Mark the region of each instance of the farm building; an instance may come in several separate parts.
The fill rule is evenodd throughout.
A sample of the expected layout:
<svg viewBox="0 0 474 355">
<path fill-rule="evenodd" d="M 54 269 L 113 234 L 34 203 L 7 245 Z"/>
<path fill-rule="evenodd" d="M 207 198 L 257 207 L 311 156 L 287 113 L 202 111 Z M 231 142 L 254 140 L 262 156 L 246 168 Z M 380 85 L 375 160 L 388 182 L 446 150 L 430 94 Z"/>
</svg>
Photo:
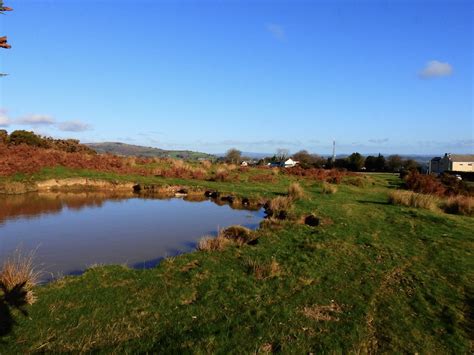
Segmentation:
<svg viewBox="0 0 474 355">
<path fill-rule="evenodd" d="M 465 154 L 467 155 L 446 153 L 444 157 L 436 157 L 431 160 L 429 166 L 429 172 L 438 174 L 447 171 L 470 172 L 474 172 L 474 154 Z"/>
</svg>

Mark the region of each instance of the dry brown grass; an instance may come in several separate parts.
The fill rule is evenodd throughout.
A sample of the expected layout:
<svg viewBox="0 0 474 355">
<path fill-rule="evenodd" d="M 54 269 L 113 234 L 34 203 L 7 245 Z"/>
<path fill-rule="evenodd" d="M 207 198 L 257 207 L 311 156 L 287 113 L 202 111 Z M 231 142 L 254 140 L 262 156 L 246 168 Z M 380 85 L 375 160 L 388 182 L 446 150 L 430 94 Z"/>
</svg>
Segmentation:
<svg viewBox="0 0 474 355">
<path fill-rule="evenodd" d="M 19 249 L 14 252 L 14 254 L 5 260 L 0 271 L 0 283 L 9 291 L 13 289 L 16 286 L 24 284 L 23 288 L 27 292 L 26 294 L 25 301 L 30 305 L 34 303 L 36 298 L 32 290 L 39 280 L 40 272 L 34 268 L 34 251 L 29 253 L 24 253 Z"/>
<path fill-rule="evenodd" d="M 448 213 L 469 216 L 474 216 L 474 197 L 471 197 L 459 195 L 458 196 L 450 197 L 443 203 L 443 210 Z"/>
<path fill-rule="evenodd" d="M 220 230 L 219 236 L 236 242 L 240 245 L 242 245 L 250 242 L 254 239 L 254 235 L 253 231 L 245 227 L 238 225 L 234 225 L 236 226 L 231 226 L 221 231 Z"/>
<path fill-rule="evenodd" d="M 281 268 L 279 264 L 274 257 L 271 262 L 267 263 L 263 263 L 252 259 L 245 259 L 244 263 L 249 273 L 254 275 L 256 279 L 261 280 L 277 277 L 281 275 Z"/>
<path fill-rule="evenodd" d="M 325 194 L 334 194 L 338 191 L 337 186 L 334 185 L 326 182 L 323 182 L 322 187 L 322 192 Z"/>
<path fill-rule="evenodd" d="M 203 168 L 207 170 L 211 168 L 212 166 L 212 162 L 208 160 L 204 160 L 200 162 Z"/>
<path fill-rule="evenodd" d="M 268 211 L 270 215 L 271 216 L 280 219 L 286 219 L 288 216 L 289 212 L 292 207 L 293 201 L 290 197 L 286 196 L 278 196 L 269 201 L 268 206 Z"/>
<path fill-rule="evenodd" d="M 197 250 L 202 251 L 220 251 L 225 249 L 228 245 L 232 243 L 232 241 L 231 240 L 220 235 L 216 237 L 208 236 L 203 237 L 198 243 L 197 248 Z"/>
<path fill-rule="evenodd" d="M 427 209 L 433 211 L 437 211 L 438 209 L 439 200 L 436 196 L 432 195 L 422 194 L 409 191 L 395 190 L 397 191 L 392 191 L 389 195 L 389 203 L 397 205 L 419 208 Z"/>
<path fill-rule="evenodd" d="M 315 305 L 304 307 L 301 313 L 308 318 L 318 321 L 340 321 L 337 315 L 342 313 L 342 307 L 336 303 L 332 301 L 329 305 Z"/>
<path fill-rule="evenodd" d="M 291 184 L 290 185 L 288 189 L 288 195 L 291 199 L 296 200 L 303 198 L 305 194 L 305 192 L 304 190 L 299 183 L 295 182 Z"/>
</svg>

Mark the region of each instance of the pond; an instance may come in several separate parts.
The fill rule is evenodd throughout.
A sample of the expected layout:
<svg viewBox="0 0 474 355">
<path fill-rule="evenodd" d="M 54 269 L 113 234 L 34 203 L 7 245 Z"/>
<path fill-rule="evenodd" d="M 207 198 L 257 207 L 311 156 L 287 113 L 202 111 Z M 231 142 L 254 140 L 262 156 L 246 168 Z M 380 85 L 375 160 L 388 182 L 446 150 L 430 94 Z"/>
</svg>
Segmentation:
<svg viewBox="0 0 474 355">
<path fill-rule="evenodd" d="M 42 282 L 62 275 L 79 274 L 88 267 L 97 264 L 124 264 L 136 268 L 154 267 L 162 258 L 194 250 L 197 242 L 203 235 L 216 235 L 218 229 L 233 225 L 242 225 L 253 229 L 257 228 L 264 215 L 263 209 L 253 211 L 233 209 L 229 204 L 216 203 L 208 199 L 201 201 L 189 201 L 182 198 L 146 198 L 131 194 L 102 193 L 90 192 L 88 193 L 32 193 L 14 196 L 0 196 L 0 263 L 19 248 L 22 252 L 35 250 L 35 264 L 45 271 Z"/>
</svg>

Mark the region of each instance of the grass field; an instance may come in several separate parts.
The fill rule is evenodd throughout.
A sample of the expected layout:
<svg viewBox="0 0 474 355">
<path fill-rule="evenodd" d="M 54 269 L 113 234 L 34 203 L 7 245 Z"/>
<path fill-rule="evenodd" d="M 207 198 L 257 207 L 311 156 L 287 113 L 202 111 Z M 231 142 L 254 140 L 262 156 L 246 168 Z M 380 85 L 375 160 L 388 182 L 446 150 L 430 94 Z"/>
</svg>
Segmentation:
<svg viewBox="0 0 474 355">
<path fill-rule="evenodd" d="M 399 178 L 389 174 L 372 174 L 363 179 L 361 186 L 345 183 L 339 184 L 336 193 L 323 193 L 322 183 L 308 180 L 300 180 L 306 196 L 297 201 L 292 212 L 293 220 L 267 225 L 258 231 L 257 245 L 230 246 L 223 251 L 195 252 L 166 260 L 154 269 L 134 270 L 121 266 L 94 267 L 81 276 L 68 277 L 34 290 L 38 301 L 28 308 L 28 318 L 16 313 L 18 324 L 12 333 L 0 339 L 0 353 L 51 352 L 86 352 L 233 353 L 278 352 L 292 353 L 327 352 L 371 352 L 473 353 L 474 261 L 474 218 L 388 204 L 388 193 L 399 186 Z M 280 176 L 274 183 L 242 182 L 231 183 L 116 175 L 56 168 L 45 170 L 30 177 L 16 176 L 17 180 L 80 176 L 147 183 L 182 184 L 232 192 L 240 196 L 270 198 L 285 193 L 294 177 Z M 296 222 L 300 217 L 311 213 L 321 218 L 321 226 L 311 227 Z"/>
</svg>

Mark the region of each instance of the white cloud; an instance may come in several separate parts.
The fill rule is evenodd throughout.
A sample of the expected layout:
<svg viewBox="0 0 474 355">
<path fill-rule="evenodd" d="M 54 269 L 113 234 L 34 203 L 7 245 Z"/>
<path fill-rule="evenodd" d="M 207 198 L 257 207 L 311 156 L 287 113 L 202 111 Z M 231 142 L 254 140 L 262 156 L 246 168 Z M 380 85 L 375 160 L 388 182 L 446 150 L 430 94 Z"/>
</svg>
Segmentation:
<svg viewBox="0 0 474 355">
<path fill-rule="evenodd" d="M 30 125 L 34 126 L 39 125 L 52 125 L 56 122 L 52 116 L 39 114 L 33 114 L 31 115 L 30 115 L 18 118 L 15 122 L 17 124 L 26 125 Z"/>
<path fill-rule="evenodd" d="M 91 129 L 90 125 L 86 123 L 78 121 L 63 121 L 65 122 L 60 122 L 56 125 L 58 129 L 62 131 L 75 132 L 81 132 L 86 131 Z"/>
<path fill-rule="evenodd" d="M 277 40 L 284 41 L 286 38 L 286 34 L 284 29 L 281 25 L 270 23 L 271 24 L 267 24 L 266 27 L 267 31 L 271 33 Z"/>
<path fill-rule="evenodd" d="M 445 62 L 446 63 L 435 60 L 434 60 L 427 62 L 425 67 L 423 69 L 419 74 L 420 77 L 424 79 L 440 77 L 449 76 L 453 73 L 453 69 L 451 65 L 449 63 Z"/>
<path fill-rule="evenodd" d="M 0 127 L 8 127 L 11 123 L 11 122 L 7 114 L 7 111 L 3 109 L 0 109 Z"/>
</svg>

